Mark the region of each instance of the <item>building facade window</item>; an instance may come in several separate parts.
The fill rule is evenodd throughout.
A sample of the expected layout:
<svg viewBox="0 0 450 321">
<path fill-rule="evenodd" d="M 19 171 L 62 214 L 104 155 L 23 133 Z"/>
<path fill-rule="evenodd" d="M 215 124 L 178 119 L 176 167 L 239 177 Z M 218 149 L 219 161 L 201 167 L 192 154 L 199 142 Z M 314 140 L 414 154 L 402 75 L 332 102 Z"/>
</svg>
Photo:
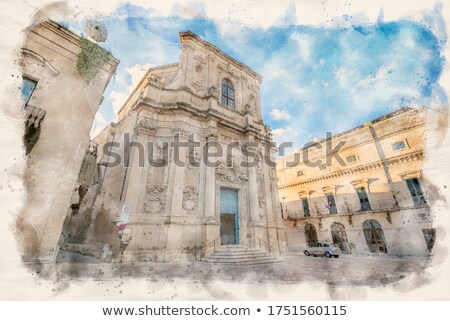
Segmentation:
<svg viewBox="0 0 450 321">
<path fill-rule="evenodd" d="M 223 79 L 222 82 L 222 86 L 221 103 L 226 106 L 230 108 L 235 109 L 235 94 L 232 82 L 228 79 Z"/>
<path fill-rule="evenodd" d="M 399 141 L 392 144 L 392 146 L 393 150 L 396 151 L 404 149 L 406 146 L 405 141 Z"/>
<path fill-rule="evenodd" d="M 326 206 L 329 211 L 330 214 L 337 214 L 337 209 L 335 199 L 333 194 L 329 194 L 327 195 L 326 196 L 327 200 L 327 204 Z"/>
<path fill-rule="evenodd" d="M 28 103 L 36 87 L 37 83 L 37 82 L 31 79 L 24 77 L 23 77 L 21 89 L 21 94 L 23 102 L 24 100 L 24 105 L 22 106 L 26 106 Z"/>
<path fill-rule="evenodd" d="M 371 253 L 387 253 L 387 248 L 385 240 L 384 233 L 381 226 L 377 221 L 373 220 L 368 220 L 363 223 L 363 229 L 367 244 Z"/>
<path fill-rule="evenodd" d="M 371 207 L 367 192 L 365 187 L 360 187 L 356 189 L 358 190 L 357 191 L 361 207 L 361 211 L 364 211 L 371 210 Z"/>
<path fill-rule="evenodd" d="M 302 203 L 304 215 L 304 217 L 310 217 L 310 212 L 308 200 L 307 198 L 302 198 Z"/>
<path fill-rule="evenodd" d="M 357 161 L 356 155 L 351 155 L 346 158 L 347 159 L 347 163 L 352 163 Z"/>
<path fill-rule="evenodd" d="M 416 178 L 412 178 L 406 180 L 407 185 L 415 205 L 427 204 L 426 203 L 426 201 L 422 191 L 420 183 L 418 179 Z"/>
</svg>

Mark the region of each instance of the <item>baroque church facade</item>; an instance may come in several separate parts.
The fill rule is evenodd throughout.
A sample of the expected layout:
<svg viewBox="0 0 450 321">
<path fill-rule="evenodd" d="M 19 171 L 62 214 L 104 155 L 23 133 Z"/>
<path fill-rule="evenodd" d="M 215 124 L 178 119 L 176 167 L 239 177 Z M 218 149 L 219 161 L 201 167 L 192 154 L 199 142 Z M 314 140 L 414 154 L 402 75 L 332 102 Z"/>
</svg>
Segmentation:
<svg viewBox="0 0 450 321">
<path fill-rule="evenodd" d="M 270 129 L 262 120 L 259 90 L 262 79 L 257 73 L 191 32 L 183 32 L 179 34 L 182 47 L 179 62 L 149 69 L 119 112 L 117 123 L 111 123 L 94 139 L 81 167 L 78 187 L 73 196 L 71 209 L 67 216 L 60 244 L 62 248 L 94 256 L 106 261 L 169 261 L 196 260 L 205 258 L 224 247 L 237 246 L 244 250 L 255 249 L 278 255 L 282 254 L 287 250 L 285 233 L 280 206 Z M 195 142 L 194 148 L 185 148 L 191 142 Z"/>
</svg>

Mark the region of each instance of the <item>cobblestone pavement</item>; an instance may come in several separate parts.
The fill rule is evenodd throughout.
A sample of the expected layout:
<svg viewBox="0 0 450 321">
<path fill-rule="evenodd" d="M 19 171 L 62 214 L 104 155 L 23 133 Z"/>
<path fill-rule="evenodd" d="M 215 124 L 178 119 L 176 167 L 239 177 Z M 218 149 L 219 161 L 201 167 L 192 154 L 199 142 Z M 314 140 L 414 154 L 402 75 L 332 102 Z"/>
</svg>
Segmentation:
<svg viewBox="0 0 450 321">
<path fill-rule="evenodd" d="M 280 283 L 285 284 L 307 282 L 324 282 L 330 285 L 360 285 L 377 287 L 398 281 L 413 273 L 420 275 L 431 262 L 431 258 L 408 257 L 402 258 L 387 256 L 365 256 L 343 255 L 339 258 L 307 257 L 302 254 L 291 254 L 284 257 L 280 263 L 257 265 L 217 265 L 201 262 L 179 263 L 134 262 L 112 264 L 68 252 L 63 252 L 54 270 L 59 279 L 82 279 L 109 280 L 114 279 L 141 278 L 157 281 L 172 281 L 176 279 L 186 279 L 193 283 L 218 280 L 228 282 L 255 283 Z"/>
</svg>

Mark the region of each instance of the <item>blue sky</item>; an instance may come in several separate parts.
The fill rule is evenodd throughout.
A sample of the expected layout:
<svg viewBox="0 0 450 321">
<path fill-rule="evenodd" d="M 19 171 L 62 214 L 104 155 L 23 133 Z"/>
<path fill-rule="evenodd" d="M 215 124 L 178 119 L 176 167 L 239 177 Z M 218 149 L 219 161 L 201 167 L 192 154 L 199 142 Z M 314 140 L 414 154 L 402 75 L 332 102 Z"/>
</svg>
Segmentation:
<svg viewBox="0 0 450 321">
<path fill-rule="evenodd" d="M 427 106 L 447 104 L 447 96 L 439 83 L 444 61 L 441 51 L 447 39 L 439 39 L 424 25 L 414 21 L 402 20 L 391 22 L 383 22 L 382 15 L 377 23 L 360 25 L 348 23 L 332 28 L 326 28 L 298 24 L 289 7 L 283 22 L 276 26 L 265 29 L 240 24 L 233 21 L 225 22 L 226 28 L 211 19 L 204 18 L 202 5 L 193 8 L 199 13 L 196 18 L 187 19 L 177 16 L 177 8 L 173 7 L 173 15 L 167 16 L 158 15 L 157 11 L 130 5 L 122 5 L 111 15 L 101 20 L 108 30 L 108 40 L 102 45 L 121 61 L 116 75 L 107 88 L 96 122 L 96 133 L 117 116 L 116 112 L 147 69 L 152 66 L 177 62 L 180 50 L 178 32 L 190 30 L 262 75 L 261 100 L 264 121 L 271 126 L 277 143 L 292 141 L 295 146 L 301 146 L 311 140 L 324 137 L 327 130 L 336 133 L 357 126 L 369 120 L 406 105 L 413 106 L 423 105 Z M 68 25 L 73 29 L 82 31 L 84 21 Z M 439 16 L 427 16 L 428 24 L 438 23 Z M 348 17 L 343 16 L 341 21 L 346 21 Z"/>
</svg>

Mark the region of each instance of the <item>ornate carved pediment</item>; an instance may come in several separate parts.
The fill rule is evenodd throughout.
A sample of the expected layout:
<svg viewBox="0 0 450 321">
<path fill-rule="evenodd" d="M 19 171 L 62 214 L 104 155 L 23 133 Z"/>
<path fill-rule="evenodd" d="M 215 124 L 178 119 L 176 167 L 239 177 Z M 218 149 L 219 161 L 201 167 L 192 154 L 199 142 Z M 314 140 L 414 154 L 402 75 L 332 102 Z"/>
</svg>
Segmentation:
<svg viewBox="0 0 450 321">
<path fill-rule="evenodd" d="M 244 170 L 240 168 L 239 167 L 239 166 L 235 164 L 234 163 L 232 167 L 226 167 L 222 162 L 216 169 L 216 174 L 219 180 L 227 182 L 238 183 L 248 180 L 248 178 Z"/>
<path fill-rule="evenodd" d="M 183 193 L 183 198 L 182 207 L 191 214 L 192 213 L 197 210 L 198 204 L 198 196 L 199 192 L 197 188 L 190 186 L 188 186 L 184 188 Z"/>
</svg>

